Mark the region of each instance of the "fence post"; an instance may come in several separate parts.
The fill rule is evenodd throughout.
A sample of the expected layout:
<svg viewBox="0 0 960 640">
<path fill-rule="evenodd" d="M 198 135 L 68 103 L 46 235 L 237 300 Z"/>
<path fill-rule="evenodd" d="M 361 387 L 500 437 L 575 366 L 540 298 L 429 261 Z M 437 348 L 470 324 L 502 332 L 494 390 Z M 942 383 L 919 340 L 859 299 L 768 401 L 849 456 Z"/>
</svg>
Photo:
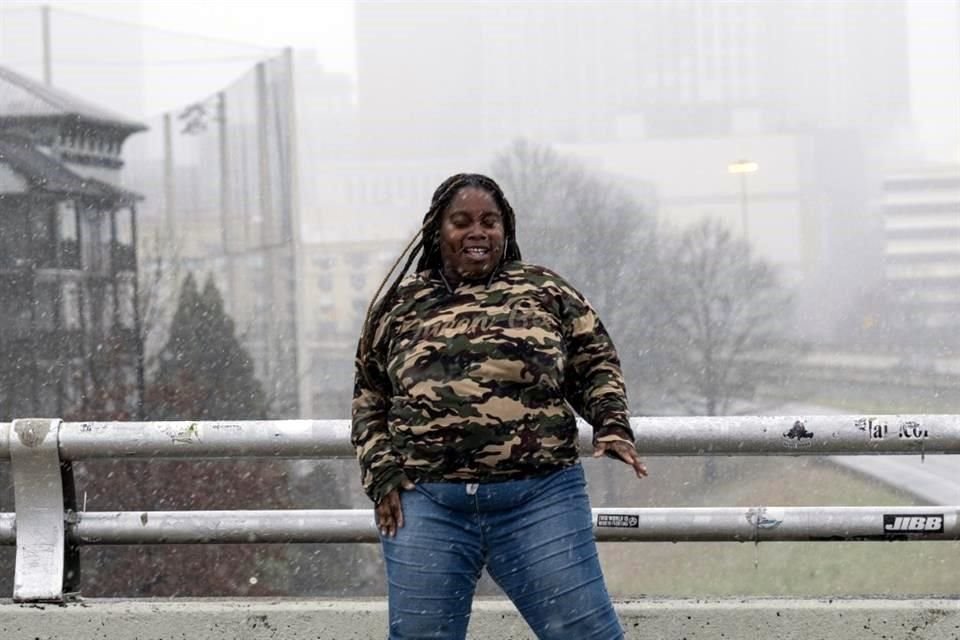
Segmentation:
<svg viewBox="0 0 960 640">
<path fill-rule="evenodd" d="M 14 484 L 16 519 L 16 561 L 13 599 L 18 602 L 31 601 L 45 601 L 62 602 L 64 598 L 65 533 L 63 484 L 58 447 L 60 419 L 19 419 L 13 421 L 9 445 Z"/>
</svg>

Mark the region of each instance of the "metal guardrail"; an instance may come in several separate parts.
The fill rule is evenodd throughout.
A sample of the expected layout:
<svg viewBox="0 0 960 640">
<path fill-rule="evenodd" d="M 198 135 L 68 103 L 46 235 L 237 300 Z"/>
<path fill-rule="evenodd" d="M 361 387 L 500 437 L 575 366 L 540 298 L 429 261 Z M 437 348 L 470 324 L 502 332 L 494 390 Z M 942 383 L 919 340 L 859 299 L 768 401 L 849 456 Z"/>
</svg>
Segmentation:
<svg viewBox="0 0 960 640">
<path fill-rule="evenodd" d="M 960 453 L 960 415 L 903 415 L 893 416 L 825 415 L 821 416 L 641 417 L 630 419 L 637 436 L 637 448 L 646 456 L 754 455 L 831 455 Z M 273 457 L 304 458 L 354 457 L 349 440 L 350 422 L 346 420 L 281 420 L 269 421 L 76 422 L 63 422 L 56 428 L 60 460 L 71 461 L 100 458 Z M 0 423 L 0 460 L 9 458 L 14 435 L 13 423 Z M 592 449 L 590 427 L 580 421 L 580 447 L 585 451 Z"/>
<path fill-rule="evenodd" d="M 305 458 L 353 457 L 347 420 L 124 422 L 64 422 L 54 419 L 26 419 L 0 424 L 0 460 L 9 459 L 13 468 L 16 514 L 0 513 L 0 544 L 17 544 L 14 595 L 16 601 L 61 601 L 76 585 L 69 584 L 79 545 L 221 543 L 378 542 L 372 510 L 303 510 L 136 512 L 81 512 L 72 503 L 71 462 L 99 458 L 179 458 L 266 457 Z M 915 455 L 960 453 L 960 415 L 858 416 L 829 416 L 632 418 L 638 449 L 644 456 L 894 454 Z M 756 507 L 744 508 L 606 508 L 593 510 L 595 533 L 599 541 L 701 541 L 960 540 L 960 507 Z M 590 427 L 580 422 L 580 450 L 592 450 Z"/>
<path fill-rule="evenodd" d="M 960 540 L 960 507 L 711 507 L 707 508 L 602 508 L 592 509 L 597 541 L 690 542 L 724 541 L 749 542 L 845 540 L 849 541 L 922 539 L 927 540 Z M 82 545 L 283 543 L 378 543 L 379 539 L 371 510 L 266 510 L 122 512 L 73 512 L 67 527 L 67 541 Z M 14 544 L 15 536 L 13 517 L 0 517 L 0 543 Z"/>
</svg>

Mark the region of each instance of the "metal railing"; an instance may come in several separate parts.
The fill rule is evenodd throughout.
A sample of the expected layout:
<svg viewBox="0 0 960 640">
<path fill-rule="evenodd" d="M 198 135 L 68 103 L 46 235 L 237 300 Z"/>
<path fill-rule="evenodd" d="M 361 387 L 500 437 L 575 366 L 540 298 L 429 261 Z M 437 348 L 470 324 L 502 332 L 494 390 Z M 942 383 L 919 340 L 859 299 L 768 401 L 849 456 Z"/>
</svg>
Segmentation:
<svg viewBox="0 0 960 640">
<path fill-rule="evenodd" d="M 0 424 L 0 460 L 11 460 L 17 512 L 0 514 L 0 544 L 16 544 L 15 601 L 62 601 L 76 586 L 70 582 L 80 545 L 223 543 L 277 543 L 378 542 L 372 510 L 281 510 L 89 512 L 77 510 L 73 497 L 71 462 L 100 458 L 225 458 L 248 457 L 314 458 L 353 457 L 347 420 L 126 422 L 65 422 L 55 419 L 25 419 Z M 644 456 L 898 454 L 917 456 L 960 453 L 960 415 L 877 416 L 832 416 L 632 418 L 638 449 Z M 893 507 L 754 507 L 744 508 L 599 508 L 593 510 L 595 533 L 599 541 L 713 541 L 960 540 L 960 506 Z M 580 423 L 580 448 L 586 453 L 592 449 L 590 427 Z"/>
</svg>

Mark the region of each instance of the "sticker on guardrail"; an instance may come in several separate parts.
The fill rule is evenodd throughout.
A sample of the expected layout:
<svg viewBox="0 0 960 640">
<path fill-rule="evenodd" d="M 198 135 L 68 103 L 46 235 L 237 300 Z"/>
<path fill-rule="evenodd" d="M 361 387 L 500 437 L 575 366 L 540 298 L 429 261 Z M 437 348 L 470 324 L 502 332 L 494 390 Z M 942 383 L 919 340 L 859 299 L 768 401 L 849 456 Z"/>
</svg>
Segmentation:
<svg viewBox="0 0 960 640">
<path fill-rule="evenodd" d="M 898 434 L 898 438 L 917 439 L 926 439 L 929 435 L 928 430 L 919 423 L 914 421 L 905 421 L 899 425 Z"/>
<path fill-rule="evenodd" d="M 597 519 L 597 527 L 628 528 L 639 528 L 639 517 L 635 515 L 623 514 L 598 514 Z"/>
<path fill-rule="evenodd" d="M 887 438 L 890 434 L 891 430 L 887 422 L 873 418 L 860 418 L 853 423 L 859 430 L 864 431 L 870 440 L 881 440 Z M 925 439 L 929 437 L 929 430 L 916 421 L 903 421 L 897 427 L 895 431 L 897 439 Z"/>
<path fill-rule="evenodd" d="M 784 513 L 782 509 L 772 509 L 765 507 L 753 507 L 748 510 L 745 516 L 747 521 L 753 526 L 757 528 L 766 530 L 775 528 L 779 526 L 783 523 Z"/>
<path fill-rule="evenodd" d="M 883 439 L 887 436 L 889 429 L 887 423 L 871 418 L 862 418 L 855 421 L 855 427 L 860 430 L 865 432 L 869 440 Z"/>
<path fill-rule="evenodd" d="M 240 424 L 228 423 L 214 423 L 208 426 L 210 429 L 216 431 L 224 431 L 239 432 L 243 430 L 243 428 Z"/>
<path fill-rule="evenodd" d="M 200 435 L 198 423 L 193 422 L 186 426 L 178 425 L 166 425 L 162 423 L 158 424 L 158 430 L 168 436 L 173 444 L 190 444 L 202 442 Z"/>
<path fill-rule="evenodd" d="M 796 420 L 789 431 L 783 433 L 784 441 L 783 443 L 785 447 L 797 449 L 811 447 L 814 436 L 814 432 L 806 430 L 805 423 L 801 420 Z"/>
<path fill-rule="evenodd" d="M 944 514 L 884 514 L 883 518 L 884 526 L 884 532 L 890 534 L 901 534 L 905 533 L 916 534 L 942 534 L 944 530 Z"/>
</svg>

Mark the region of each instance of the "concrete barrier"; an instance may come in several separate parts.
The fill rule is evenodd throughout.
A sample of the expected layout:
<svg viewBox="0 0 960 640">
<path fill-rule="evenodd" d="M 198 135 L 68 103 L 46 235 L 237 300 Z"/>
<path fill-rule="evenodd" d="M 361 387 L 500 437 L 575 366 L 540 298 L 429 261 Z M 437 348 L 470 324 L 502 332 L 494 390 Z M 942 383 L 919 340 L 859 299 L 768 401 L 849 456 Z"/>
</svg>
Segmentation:
<svg viewBox="0 0 960 640">
<path fill-rule="evenodd" d="M 383 640 L 386 636 L 386 604 L 381 600 L 217 600 L 97 600 L 64 605 L 20 605 L 7 601 L 0 602 L 0 639 L 12 640 Z M 629 640 L 756 640 L 955 640 L 960 637 L 960 599 L 747 599 L 682 600 L 650 598 L 616 603 Z M 468 636 L 472 640 L 524 640 L 534 638 L 511 604 L 501 600 L 477 600 Z"/>
</svg>

